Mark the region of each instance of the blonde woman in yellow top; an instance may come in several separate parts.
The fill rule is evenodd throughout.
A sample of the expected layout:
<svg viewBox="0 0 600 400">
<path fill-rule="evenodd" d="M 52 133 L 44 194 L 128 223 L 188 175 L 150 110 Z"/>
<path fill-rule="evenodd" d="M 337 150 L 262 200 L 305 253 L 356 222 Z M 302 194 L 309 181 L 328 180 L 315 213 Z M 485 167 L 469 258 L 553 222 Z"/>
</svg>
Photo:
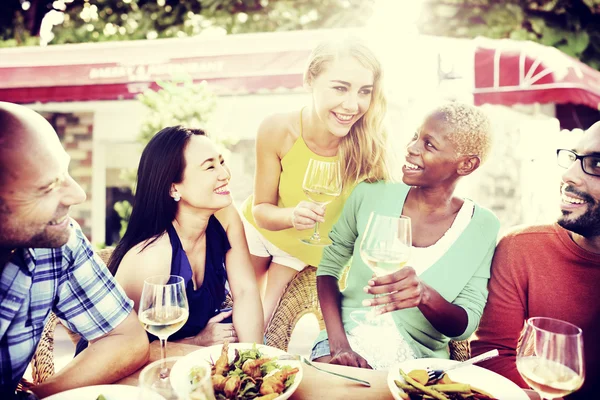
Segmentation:
<svg viewBox="0 0 600 400">
<path fill-rule="evenodd" d="M 246 233 L 252 260 L 261 292 L 266 327 L 286 286 L 298 271 L 309 265 L 318 266 L 324 247 L 305 244 L 299 240 L 310 235 L 308 231 L 319 221 L 321 235 L 327 235 L 341 213 L 345 200 L 356 184 L 362 181 L 374 181 L 387 178 L 386 137 L 383 126 L 386 103 L 382 88 L 382 73 L 380 64 L 371 50 L 358 39 L 348 38 L 341 41 L 323 42 L 315 48 L 309 58 L 304 77 L 304 85 L 312 94 L 312 103 L 301 110 L 271 115 L 265 119 L 259 127 L 256 143 L 256 165 L 254 193 L 242 206 Z M 324 209 L 309 201 L 303 192 L 302 185 L 304 174 L 310 159 L 325 161 L 339 160 L 342 173 L 343 193 Z"/>
</svg>

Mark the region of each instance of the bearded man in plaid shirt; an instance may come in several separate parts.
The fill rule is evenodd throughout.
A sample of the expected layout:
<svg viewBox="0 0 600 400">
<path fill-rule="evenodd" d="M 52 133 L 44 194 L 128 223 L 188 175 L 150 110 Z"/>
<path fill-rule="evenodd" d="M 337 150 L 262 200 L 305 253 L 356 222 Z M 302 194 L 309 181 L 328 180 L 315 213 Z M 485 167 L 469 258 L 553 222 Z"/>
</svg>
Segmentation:
<svg viewBox="0 0 600 400">
<path fill-rule="evenodd" d="M 9 103 L 0 102 L 0 399 L 10 399 L 15 395 L 15 391 L 36 349 L 47 318 L 53 311 L 64 325 L 90 342 L 90 347 L 77 356 L 63 369 L 43 383 L 30 389 L 40 398 L 76 387 L 113 382 L 130 374 L 140 368 L 148 359 L 148 339 L 132 308 L 132 301 L 128 299 L 99 258 L 95 256 L 88 241 L 76 223 L 68 217 L 69 207 L 85 201 L 85 193 L 68 173 L 69 157 L 62 147 L 54 129 L 42 116 L 24 107 Z"/>
</svg>

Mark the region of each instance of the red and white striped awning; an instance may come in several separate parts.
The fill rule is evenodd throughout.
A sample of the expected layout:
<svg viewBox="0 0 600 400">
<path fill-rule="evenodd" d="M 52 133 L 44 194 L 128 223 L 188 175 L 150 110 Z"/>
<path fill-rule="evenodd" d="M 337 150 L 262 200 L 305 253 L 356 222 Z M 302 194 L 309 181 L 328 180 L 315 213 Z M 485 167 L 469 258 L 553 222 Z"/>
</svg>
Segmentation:
<svg viewBox="0 0 600 400">
<path fill-rule="evenodd" d="M 485 103 L 506 105 L 541 103 L 568 103 L 585 105 L 594 109 L 600 109 L 600 72 L 554 48 L 528 41 L 496 40 L 477 38 L 476 42 L 475 59 L 475 79 L 474 98 L 477 106 Z"/>
<path fill-rule="evenodd" d="M 345 30 L 318 30 L 275 33 L 265 33 L 209 37 L 112 42 L 0 49 L 0 100 L 21 103 L 130 99 L 147 88 L 156 86 L 156 80 L 168 80 L 178 76 L 188 75 L 195 81 L 207 80 L 218 94 L 244 94 L 276 90 L 302 88 L 302 76 L 307 57 L 315 44 L 331 35 L 342 34 Z"/>
</svg>

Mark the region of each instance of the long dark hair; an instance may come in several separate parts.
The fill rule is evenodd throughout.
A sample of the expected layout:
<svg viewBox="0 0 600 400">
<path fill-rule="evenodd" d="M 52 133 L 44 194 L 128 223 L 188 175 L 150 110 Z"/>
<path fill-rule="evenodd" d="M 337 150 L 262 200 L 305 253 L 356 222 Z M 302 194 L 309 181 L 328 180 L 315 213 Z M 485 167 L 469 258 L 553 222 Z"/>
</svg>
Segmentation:
<svg viewBox="0 0 600 400">
<path fill-rule="evenodd" d="M 140 243 L 149 240 L 144 247 L 145 248 L 156 241 L 169 227 L 176 215 L 177 204 L 170 195 L 171 185 L 182 181 L 185 166 L 184 151 L 192 135 L 206 136 L 205 131 L 198 129 L 190 129 L 180 126 L 163 128 L 148 143 L 143 151 L 137 173 L 137 181 L 132 210 L 127 229 L 123 237 L 116 247 L 109 260 L 108 267 L 112 274 L 116 274 L 119 265 L 127 252 Z"/>
</svg>

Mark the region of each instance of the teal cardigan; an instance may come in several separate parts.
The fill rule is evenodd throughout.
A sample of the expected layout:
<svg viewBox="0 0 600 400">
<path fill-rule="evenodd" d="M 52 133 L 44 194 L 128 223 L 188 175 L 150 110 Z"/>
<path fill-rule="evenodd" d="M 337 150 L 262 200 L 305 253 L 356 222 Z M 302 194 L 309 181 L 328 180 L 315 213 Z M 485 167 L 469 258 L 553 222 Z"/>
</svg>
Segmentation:
<svg viewBox="0 0 600 400">
<path fill-rule="evenodd" d="M 490 267 L 496 244 L 500 224 L 496 216 L 490 211 L 475 204 L 473 216 L 470 222 L 461 235 L 440 259 L 420 275 L 421 279 L 436 290 L 448 301 L 465 309 L 468 315 L 468 326 L 461 336 L 449 338 L 437 331 L 416 307 L 392 312 L 393 317 L 400 332 L 408 343 L 412 345 L 418 358 L 428 357 L 449 358 L 447 343 L 450 339 L 463 340 L 469 337 L 478 326 L 488 296 L 487 285 L 490 275 Z M 385 215 L 400 216 L 410 187 L 402 183 L 360 183 L 352 193 L 346 203 L 342 214 L 330 233 L 333 244 L 325 248 L 316 276 L 332 276 L 339 279 L 345 266 L 352 256 L 346 287 L 342 292 L 341 313 L 345 331 L 349 332 L 355 325 L 350 316 L 351 311 L 366 308 L 361 305 L 362 300 L 373 297 L 362 290 L 372 276 L 372 270 L 361 260 L 359 247 L 369 217 L 372 211 Z M 316 343 L 328 338 L 324 329 L 319 334 Z"/>
</svg>

